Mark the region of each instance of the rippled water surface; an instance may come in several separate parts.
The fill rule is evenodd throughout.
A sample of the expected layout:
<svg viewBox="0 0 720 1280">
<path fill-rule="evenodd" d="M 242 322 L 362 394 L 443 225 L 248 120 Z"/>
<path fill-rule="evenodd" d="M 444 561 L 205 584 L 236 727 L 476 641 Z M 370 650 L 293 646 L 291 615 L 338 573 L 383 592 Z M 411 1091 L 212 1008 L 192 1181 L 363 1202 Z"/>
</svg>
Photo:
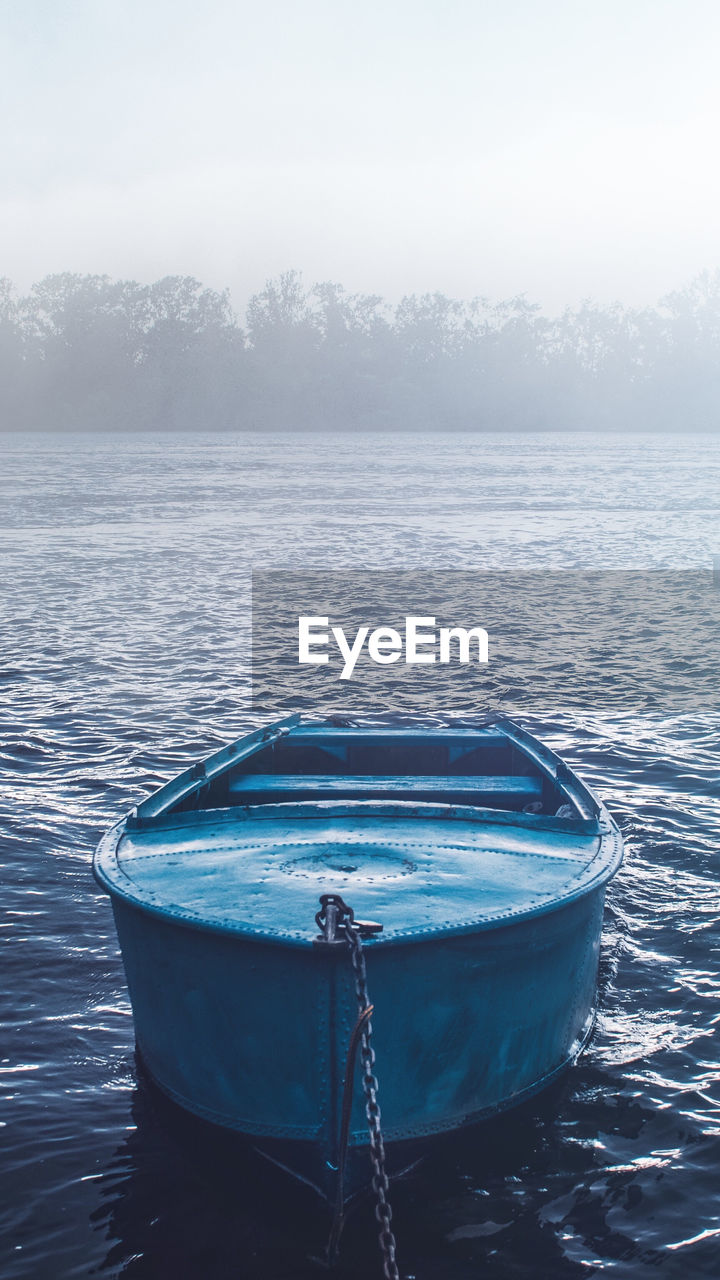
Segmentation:
<svg viewBox="0 0 720 1280">
<path fill-rule="evenodd" d="M 3 1020 L 0 1056 L 3 1278 L 129 1275 L 139 1280 L 310 1277 L 326 1223 L 311 1200 L 177 1123 L 137 1075 L 131 1015 L 108 903 L 90 877 L 91 852 L 103 828 L 180 767 L 256 723 L 248 705 L 249 577 L 250 567 L 448 569 L 707 568 L 720 547 L 720 448 L 712 436 L 372 436 L 361 441 L 325 436 L 224 437 L 199 435 L 2 438 L 3 649 L 0 826 L 3 897 Z M 546 1280 L 605 1274 L 623 1279 L 720 1276 L 720 892 L 720 725 L 712 708 L 694 704 L 666 715 L 620 708 L 569 712 L 556 704 L 538 708 L 530 723 L 606 800 L 627 835 L 627 860 L 608 893 L 597 1032 L 577 1066 L 552 1090 L 517 1112 L 445 1146 L 393 1195 L 402 1275 L 420 1280 Z M 370 1208 L 360 1205 L 349 1223 L 340 1277 L 380 1275 Z M 601 679 L 612 681 L 611 657 Z"/>
</svg>

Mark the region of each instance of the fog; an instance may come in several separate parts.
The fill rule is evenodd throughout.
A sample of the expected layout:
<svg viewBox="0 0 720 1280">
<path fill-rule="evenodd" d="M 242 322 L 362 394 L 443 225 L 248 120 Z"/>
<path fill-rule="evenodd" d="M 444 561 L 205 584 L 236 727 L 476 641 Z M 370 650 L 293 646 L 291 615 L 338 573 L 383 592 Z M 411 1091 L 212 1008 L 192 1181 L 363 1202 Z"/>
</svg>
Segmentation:
<svg viewBox="0 0 720 1280">
<path fill-rule="evenodd" d="M 717 430 L 720 386 L 720 271 L 703 274 L 650 309 L 586 304 L 550 319 L 523 297 L 498 302 L 482 297 L 458 301 L 440 293 L 406 296 L 394 306 L 377 295 L 353 294 L 337 283 L 306 284 L 298 271 L 271 280 L 250 300 L 244 318 L 234 315 L 228 296 L 187 277 L 166 277 L 152 284 L 67 273 L 47 277 L 22 296 L 0 280 L 0 422 L 13 429 L 412 430 Z"/>
<path fill-rule="evenodd" d="M 8 0 L 1 34 L 6 128 L 0 151 L 2 427 L 424 428 L 716 428 L 720 172 L 714 160 L 720 84 L 716 71 L 720 10 L 713 0 L 609 0 L 601 7 L 579 0 L 449 0 L 370 0 L 361 8 L 344 0 L 273 0 L 262 7 L 243 0 L 157 0 L 149 7 L 136 0 Z"/>
<path fill-rule="evenodd" d="M 230 295 L 240 314 L 268 279 L 299 266 L 308 280 L 340 280 L 351 293 L 380 294 L 396 306 L 404 295 L 439 292 L 453 298 L 526 296 L 552 316 L 587 299 L 642 308 L 720 263 L 719 176 L 715 159 L 720 83 L 716 70 L 720 9 L 713 0 L 607 0 L 601 7 L 581 0 L 449 0 L 368 0 L 362 7 L 344 0 L 274 0 L 262 6 L 242 0 L 155 0 L 151 6 L 136 0 L 7 0 L 2 30 L 4 131 L 0 165 L 1 271 L 25 291 L 49 274 L 68 272 L 149 281 L 188 275 Z"/>
</svg>

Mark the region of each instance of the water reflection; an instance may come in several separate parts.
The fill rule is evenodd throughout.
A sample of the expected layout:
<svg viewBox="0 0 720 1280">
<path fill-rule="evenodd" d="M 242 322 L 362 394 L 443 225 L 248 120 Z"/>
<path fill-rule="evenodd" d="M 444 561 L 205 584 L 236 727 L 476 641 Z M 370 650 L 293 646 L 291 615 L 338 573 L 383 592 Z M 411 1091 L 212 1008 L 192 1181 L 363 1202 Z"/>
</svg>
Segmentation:
<svg viewBox="0 0 720 1280">
<path fill-rule="evenodd" d="M 110 1245 L 99 1271 L 112 1271 L 136 1280 L 195 1279 L 201 1276 L 294 1277 L 317 1276 L 318 1268 L 304 1257 L 320 1249 L 327 1230 L 327 1214 L 315 1195 L 301 1185 L 289 1184 L 286 1177 L 237 1139 L 180 1111 L 151 1084 L 138 1061 L 138 1082 L 132 1096 L 131 1113 L 134 1127 L 122 1141 L 102 1179 L 100 1207 L 92 1214 L 94 1228 L 104 1234 Z"/>
<path fill-rule="evenodd" d="M 634 1213 L 646 1193 L 645 1186 L 667 1167 L 671 1155 L 645 1160 L 637 1153 L 645 1148 L 644 1126 L 655 1121 L 654 1113 L 633 1096 L 617 1096 L 609 1075 L 586 1061 L 541 1096 L 505 1116 L 435 1143 L 417 1171 L 393 1185 L 392 1198 L 404 1276 L 462 1279 L 479 1274 L 493 1278 L 524 1273 L 532 1256 L 534 1276 L 572 1277 L 608 1259 L 656 1262 L 660 1255 L 637 1239 Z M 101 1205 L 93 1215 L 94 1226 L 110 1243 L 101 1271 L 113 1270 L 136 1280 L 160 1280 L 204 1275 L 302 1280 L 323 1274 L 318 1259 L 327 1234 L 329 1214 L 312 1192 L 291 1180 L 236 1139 L 183 1113 L 159 1093 L 139 1068 L 132 1104 L 133 1125 L 102 1178 Z M 366 1196 L 350 1212 L 337 1276 L 351 1280 L 381 1273 L 371 1198 Z M 634 1234 L 621 1221 L 629 1211 Z"/>
</svg>

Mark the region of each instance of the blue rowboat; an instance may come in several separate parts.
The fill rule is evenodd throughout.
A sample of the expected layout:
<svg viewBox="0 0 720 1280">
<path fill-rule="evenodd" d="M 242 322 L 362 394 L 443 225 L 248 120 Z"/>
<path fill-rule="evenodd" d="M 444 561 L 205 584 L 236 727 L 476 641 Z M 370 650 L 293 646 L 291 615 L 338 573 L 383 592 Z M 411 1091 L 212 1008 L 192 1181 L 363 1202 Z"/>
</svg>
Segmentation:
<svg viewBox="0 0 720 1280">
<path fill-rule="evenodd" d="M 579 1055 L 592 1027 L 605 886 L 622 861 L 622 836 L 604 806 L 558 757 L 525 731 L 506 719 L 454 726 L 307 723 L 295 716 L 242 738 L 185 772 L 136 807 L 102 839 L 95 858 L 95 876 L 111 897 L 133 1008 L 138 1048 L 148 1073 L 163 1092 L 188 1111 L 240 1134 L 330 1200 L 349 1195 L 370 1180 L 369 1140 L 357 1043 L 367 1031 L 368 990 L 386 1154 L 391 1170 L 403 1169 L 433 1136 L 452 1132 L 516 1104 L 550 1082 Z M 358 965 L 357 949 L 366 965 L 367 991 L 359 990 Z"/>
</svg>

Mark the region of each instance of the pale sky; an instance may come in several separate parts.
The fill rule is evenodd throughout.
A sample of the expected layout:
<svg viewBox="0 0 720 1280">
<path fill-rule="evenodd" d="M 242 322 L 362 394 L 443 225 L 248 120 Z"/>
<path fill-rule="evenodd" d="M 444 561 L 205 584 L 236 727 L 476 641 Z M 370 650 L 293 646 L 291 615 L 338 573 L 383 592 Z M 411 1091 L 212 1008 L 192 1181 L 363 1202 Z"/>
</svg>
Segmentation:
<svg viewBox="0 0 720 1280">
<path fill-rule="evenodd" d="M 23 289 L 52 271 L 89 272 L 148 281 L 170 274 L 192 275 L 213 288 L 229 287 L 239 312 L 267 278 L 297 267 L 308 283 L 330 280 L 395 301 L 406 293 L 438 290 L 456 297 L 526 295 L 552 312 L 587 298 L 649 304 L 706 268 L 720 267 L 720 0 L 471 0 L 264 0 L 0 0 L 3 128 L 0 170 L 1 272 Z"/>
</svg>

